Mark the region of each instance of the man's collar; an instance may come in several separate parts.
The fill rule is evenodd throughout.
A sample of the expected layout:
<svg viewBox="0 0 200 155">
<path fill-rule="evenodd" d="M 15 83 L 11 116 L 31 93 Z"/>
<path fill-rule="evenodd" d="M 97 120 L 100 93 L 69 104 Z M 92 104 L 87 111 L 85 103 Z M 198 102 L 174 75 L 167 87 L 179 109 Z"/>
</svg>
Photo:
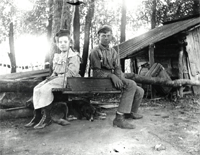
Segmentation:
<svg viewBox="0 0 200 155">
<path fill-rule="evenodd" d="M 109 50 L 109 44 L 108 46 L 104 46 L 101 44 L 99 44 L 99 48 L 102 50 Z"/>
</svg>

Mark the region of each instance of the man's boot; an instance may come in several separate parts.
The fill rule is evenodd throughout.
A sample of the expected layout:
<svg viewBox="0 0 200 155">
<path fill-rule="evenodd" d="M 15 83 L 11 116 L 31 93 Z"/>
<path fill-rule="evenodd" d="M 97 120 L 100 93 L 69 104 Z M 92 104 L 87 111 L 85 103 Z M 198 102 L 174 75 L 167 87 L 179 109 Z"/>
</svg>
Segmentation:
<svg viewBox="0 0 200 155">
<path fill-rule="evenodd" d="M 131 118 L 134 119 L 139 119 L 143 118 L 143 116 L 137 113 L 133 112 L 131 112 Z"/>
<path fill-rule="evenodd" d="M 52 120 L 51 121 L 50 110 L 49 108 L 44 108 L 43 111 L 43 115 L 41 119 L 38 124 L 37 123 L 34 127 L 34 129 L 41 129 L 51 124 Z"/>
<path fill-rule="evenodd" d="M 128 119 L 130 118 L 135 119 L 139 119 L 143 118 L 143 116 L 137 113 L 132 112 L 129 114 L 125 114 L 125 118 Z"/>
<path fill-rule="evenodd" d="M 120 115 L 121 114 L 116 113 L 116 116 L 114 120 L 113 121 L 113 126 L 116 126 L 123 129 L 134 129 L 135 127 L 135 125 L 133 125 L 127 122 L 124 118 L 124 114 Z"/>
<path fill-rule="evenodd" d="M 41 110 L 42 109 L 38 109 L 34 110 L 34 116 L 31 121 L 27 124 L 26 123 L 25 127 L 28 128 L 35 126 L 37 124 L 38 124 L 42 117 Z"/>
</svg>

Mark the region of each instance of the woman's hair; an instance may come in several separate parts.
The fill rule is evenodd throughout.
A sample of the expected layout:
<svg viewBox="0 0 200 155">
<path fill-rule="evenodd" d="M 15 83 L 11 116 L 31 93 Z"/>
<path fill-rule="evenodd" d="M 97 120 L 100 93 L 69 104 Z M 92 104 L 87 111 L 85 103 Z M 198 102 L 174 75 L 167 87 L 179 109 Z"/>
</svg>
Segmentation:
<svg viewBox="0 0 200 155">
<path fill-rule="evenodd" d="M 66 29 L 60 29 L 56 34 L 55 36 L 58 37 L 66 36 L 70 36 L 70 31 Z"/>
<path fill-rule="evenodd" d="M 73 42 L 70 35 L 70 31 L 66 29 L 60 29 L 56 34 L 54 38 L 54 43 L 57 43 L 59 37 L 66 36 L 69 38 L 70 42 L 70 43 L 74 43 Z"/>
</svg>

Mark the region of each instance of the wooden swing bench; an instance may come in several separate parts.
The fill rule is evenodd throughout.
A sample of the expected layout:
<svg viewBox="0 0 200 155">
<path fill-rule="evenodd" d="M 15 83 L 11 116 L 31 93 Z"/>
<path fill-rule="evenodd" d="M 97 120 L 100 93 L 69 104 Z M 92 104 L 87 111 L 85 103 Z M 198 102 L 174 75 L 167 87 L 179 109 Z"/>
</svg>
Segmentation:
<svg viewBox="0 0 200 155">
<path fill-rule="evenodd" d="M 59 96 L 61 99 L 64 95 L 65 101 L 67 101 L 83 99 L 90 100 L 94 98 L 96 99 L 100 98 L 107 96 L 112 96 L 119 95 L 121 94 L 121 90 L 116 89 L 113 84 L 110 78 L 103 78 L 85 77 L 68 77 L 67 81 L 67 85 L 66 88 L 53 88 L 52 91 L 55 95 L 55 96 Z"/>
</svg>

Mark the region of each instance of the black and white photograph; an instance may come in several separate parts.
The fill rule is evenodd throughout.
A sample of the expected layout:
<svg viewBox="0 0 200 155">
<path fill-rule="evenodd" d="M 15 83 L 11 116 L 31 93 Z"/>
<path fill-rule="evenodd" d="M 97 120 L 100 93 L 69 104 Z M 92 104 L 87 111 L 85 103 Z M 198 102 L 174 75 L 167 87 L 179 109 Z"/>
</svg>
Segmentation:
<svg viewBox="0 0 200 155">
<path fill-rule="evenodd" d="M 0 0 L 0 155 L 200 155 L 200 0 Z"/>
</svg>

